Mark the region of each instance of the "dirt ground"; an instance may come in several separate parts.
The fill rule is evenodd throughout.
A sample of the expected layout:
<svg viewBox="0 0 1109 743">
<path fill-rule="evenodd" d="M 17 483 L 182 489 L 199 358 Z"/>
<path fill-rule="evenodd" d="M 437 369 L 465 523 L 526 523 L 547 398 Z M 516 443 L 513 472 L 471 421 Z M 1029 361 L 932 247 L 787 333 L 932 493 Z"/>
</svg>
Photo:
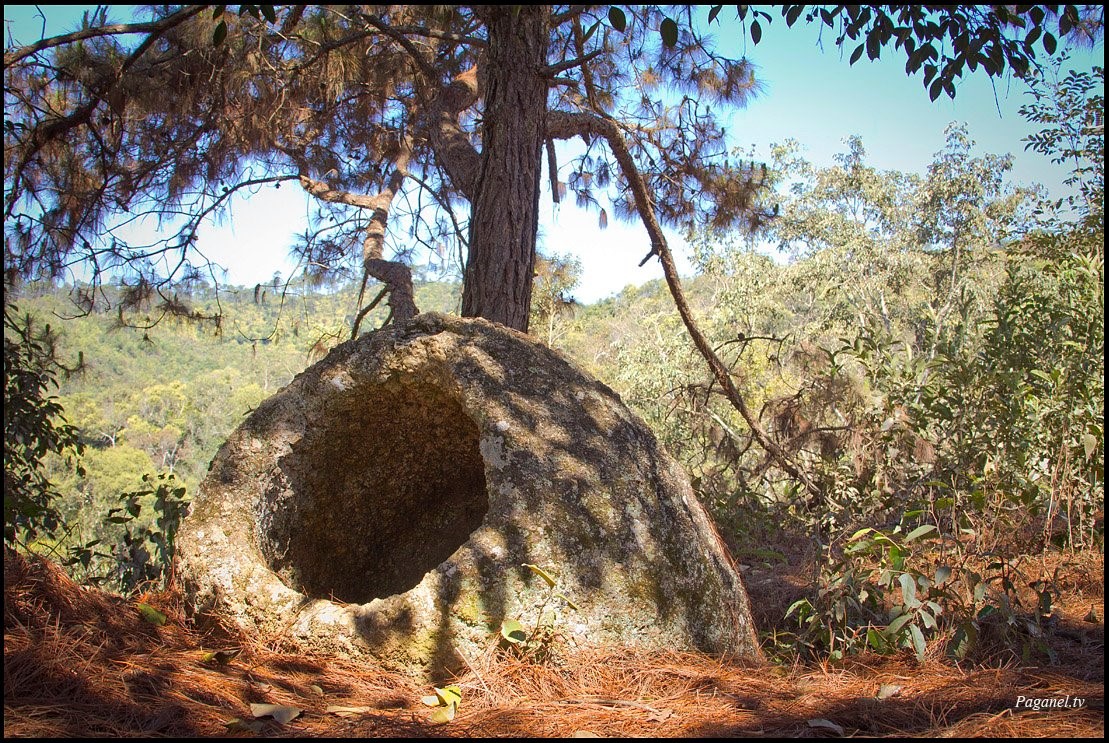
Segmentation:
<svg viewBox="0 0 1109 743">
<path fill-rule="evenodd" d="M 1088 554 L 1059 580 L 1063 592 L 1058 622 L 1048 638 L 1058 658 L 1054 665 L 1030 665 L 1002 659 L 963 665 L 938 657 L 919 662 L 911 655 L 856 657 L 840 664 L 735 663 L 698 654 L 631 652 L 615 648 L 580 650 L 557 663 L 530 664 L 491 647 L 482 657 L 465 659 L 469 670 L 455 681 L 462 698 L 454 720 L 437 724 L 420 698 L 432 694 L 432 687 L 363 664 L 284 653 L 224 634 L 200 634 L 185 621 L 173 591 L 127 599 L 74 585 L 55 564 L 5 554 L 4 733 L 6 737 L 188 736 L 299 737 L 730 737 L 874 737 L 1104 737 L 1104 638 L 1103 557 Z M 795 574 L 749 571 L 748 585 L 761 622 L 779 622 Z M 163 612 L 167 620 L 162 626 L 143 618 L 141 603 Z M 233 657 L 210 657 L 220 649 L 241 651 Z"/>
</svg>

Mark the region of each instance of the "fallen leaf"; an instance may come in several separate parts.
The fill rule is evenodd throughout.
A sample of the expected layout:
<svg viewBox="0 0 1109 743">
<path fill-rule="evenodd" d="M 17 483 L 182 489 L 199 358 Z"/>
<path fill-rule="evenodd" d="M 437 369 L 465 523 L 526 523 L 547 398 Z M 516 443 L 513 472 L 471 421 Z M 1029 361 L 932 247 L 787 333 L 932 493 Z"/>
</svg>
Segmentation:
<svg viewBox="0 0 1109 743">
<path fill-rule="evenodd" d="M 580 607 L 570 599 L 564 594 L 560 592 L 555 592 L 554 596 L 562 599 L 572 609 L 580 611 Z"/>
<path fill-rule="evenodd" d="M 360 707 L 340 706 L 334 705 L 326 708 L 325 713 L 334 714 L 343 717 L 352 717 L 358 715 L 364 714 L 371 711 L 371 707 Z"/>
<path fill-rule="evenodd" d="M 302 710 L 294 707 L 281 705 L 250 703 L 251 713 L 257 718 L 261 717 L 270 716 L 279 723 L 286 724 L 300 715 Z"/>
<path fill-rule="evenodd" d="M 606 737 L 592 731 L 584 730 L 576 730 L 572 735 L 572 737 L 577 738 L 599 738 Z"/>
<path fill-rule="evenodd" d="M 877 693 L 876 698 L 880 700 L 892 697 L 898 694 L 902 688 L 900 685 L 888 684 L 882 684 Z"/>
<path fill-rule="evenodd" d="M 167 619 L 166 615 L 149 605 L 144 603 L 139 603 L 137 607 L 140 614 L 144 620 L 152 624 L 160 626 L 166 624 Z"/>
<path fill-rule="evenodd" d="M 322 688 L 318 685 L 313 684 L 309 687 L 311 691 L 320 696 L 326 695 Z"/>
<path fill-rule="evenodd" d="M 674 715 L 673 709 L 667 708 L 660 709 L 651 711 L 647 716 L 647 720 L 651 721 L 662 722 Z"/>
<path fill-rule="evenodd" d="M 814 728 L 819 728 L 831 730 L 840 736 L 844 736 L 844 729 L 837 724 L 822 718 L 818 718 L 814 719 L 809 719 L 807 722 L 808 726 Z"/>
<path fill-rule="evenodd" d="M 247 731 L 259 734 L 264 730 L 264 723 L 260 721 L 245 721 L 239 718 L 234 718 L 224 723 L 229 732 L 242 732 Z"/>
<path fill-rule="evenodd" d="M 205 652 L 201 657 L 201 662 L 206 663 L 214 663 L 218 665 L 227 665 L 233 659 L 243 652 L 241 648 L 235 649 Z"/>
<path fill-rule="evenodd" d="M 430 717 L 430 721 L 437 724 L 449 722 L 453 720 L 456 714 L 457 708 L 457 704 L 452 703 L 446 706 L 440 707 L 434 711 Z"/>
</svg>

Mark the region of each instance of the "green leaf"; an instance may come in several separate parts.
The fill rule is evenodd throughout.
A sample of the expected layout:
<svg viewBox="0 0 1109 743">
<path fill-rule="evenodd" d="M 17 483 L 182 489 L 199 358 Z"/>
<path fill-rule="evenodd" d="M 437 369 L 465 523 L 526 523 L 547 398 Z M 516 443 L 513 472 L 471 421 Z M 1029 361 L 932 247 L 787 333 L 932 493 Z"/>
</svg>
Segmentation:
<svg viewBox="0 0 1109 743">
<path fill-rule="evenodd" d="M 1050 55 L 1055 53 L 1057 45 L 1055 37 L 1050 33 L 1045 32 L 1043 35 L 1043 46 L 1045 50 Z"/>
<path fill-rule="evenodd" d="M 924 661 L 926 645 L 922 632 L 918 626 L 914 624 L 909 626 L 910 635 L 917 659 L 922 662 Z"/>
<path fill-rule="evenodd" d="M 884 631 L 885 636 L 888 638 L 893 638 L 897 637 L 903 626 L 912 619 L 912 615 L 907 613 L 898 617 L 891 622 Z"/>
<path fill-rule="evenodd" d="M 1030 371 L 1031 375 L 1032 375 L 1042 379 L 1050 383 L 1054 383 L 1055 380 L 1052 375 L 1045 372 L 1039 369 L 1034 369 Z"/>
<path fill-rule="evenodd" d="M 756 45 L 760 42 L 762 35 L 762 30 L 760 25 L 757 20 L 753 20 L 751 26 L 751 35 L 753 43 Z"/>
<path fill-rule="evenodd" d="M 262 13 L 268 22 L 272 23 L 276 22 L 276 13 L 273 5 L 262 5 L 259 6 Z"/>
<path fill-rule="evenodd" d="M 144 620 L 152 624 L 160 626 L 165 625 L 167 620 L 166 615 L 146 603 L 139 603 L 137 607 L 140 614 Z"/>
<path fill-rule="evenodd" d="M 861 44 L 856 47 L 849 60 L 849 64 L 852 65 L 857 62 L 860 58 L 864 49 L 865 44 Z"/>
<path fill-rule="evenodd" d="M 857 531 L 849 537 L 848 541 L 855 541 L 863 536 L 868 533 L 875 530 L 869 527 L 861 529 Z"/>
<path fill-rule="evenodd" d="M 442 724 L 452 721 L 456 715 L 457 709 L 457 705 L 452 704 L 444 707 L 441 707 L 434 711 L 430 717 L 430 722 L 437 724 Z"/>
<path fill-rule="evenodd" d="M 941 584 L 950 579 L 952 572 L 951 568 L 947 566 L 940 566 L 936 568 L 935 577 L 935 584 Z"/>
<path fill-rule="evenodd" d="M 929 88 L 929 99 L 934 102 L 942 91 L 942 79 L 938 78 L 932 82 Z"/>
<path fill-rule="evenodd" d="M 609 22 L 616 31 L 623 33 L 626 28 L 626 17 L 623 11 L 616 7 L 610 7 L 608 15 Z"/>
<path fill-rule="evenodd" d="M 880 55 L 881 41 L 876 30 L 870 33 L 867 38 L 865 44 L 867 54 L 869 59 L 876 60 Z"/>
<path fill-rule="evenodd" d="M 200 659 L 202 663 L 214 662 L 218 665 L 227 665 L 233 659 L 243 652 L 241 647 L 235 649 L 204 652 Z"/>
<path fill-rule="evenodd" d="M 867 629 L 867 644 L 876 652 L 883 653 L 889 651 L 889 644 L 881 632 L 874 628 Z"/>
<path fill-rule="evenodd" d="M 213 45 L 218 46 L 222 44 L 227 34 L 227 25 L 225 21 L 221 21 L 214 30 L 213 35 Z"/>
<path fill-rule="evenodd" d="M 586 31 L 582 38 L 582 42 L 583 44 L 589 40 L 594 34 L 600 26 L 603 20 L 599 19 L 591 25 Z"/>
<path fill-rule="evenodd" d="M 915 608 L 921 604 L 916 597 L 916 585 L 912 575 L 908 573 L 903 573 L 899 576 L 899 580 L 902 590 L 903 604 L 908 607 Z"/>
<path fill-rule="evenodd" d="M 435 723 L 442 723 L 449 722 L 454 719 L 457 709 L 461 702 L 461 689 L 456 685 L 450 685 L 443 688 L 434 688 L 435 695 L 422 696 L 421 700 L 425 705 L 439 707 L 431 716 L 430 720 Z"/>
<path fill-rule="evenodd" d="M 784 616 L 787 618 L 803 607 L 807 607 L 811 610 L 811 604 L 807 598 L 804 598 L 796 601 L 788 607 L 787 611 Z M 799 619 L 803 619 L 809 612 L 805 612 L 799 615 Z"/>
<path fill-rule="evenodd" d="M 678 43 L 678 27 L 674 20 L 667 17 L 663 19 L 660 25 L 660 32 L 663 42 L 666 47 L 673 48 Z"/>
<path fill-rule="evenodd" d="M 527 635 L 519 621 L 512 619 L 505 619 L 502 623 L 500 632 L 503 638 L 512 644 L 520 644 L 526 641 Z"/>
<path fill-rule="evenodd" d="M 954 634 L 950 647 L 951 653 L 956 659 L 964 659 L 972 648 L 977 636 L 977 630 L 969 621 L 958 628 Z"/>
<path fill-rule="evenodd" d="M 718 5 L 714 6 L 711 6 L 708 16 L 708 23 L 712 23 L 715 19 L 723 7 L 722 5 Z"/>
<path fill-rule="evenodd" d="M 934 525 L 926 524 L 915 529 L 905 537 L 905 542 L 909 542 L 931 533 L 939 531 Z"/>
<path fill-rule="evenodd" d="M 523 566 L 526 567 L 545 581 L 549 587 L 553 588 L 556 584 L 555 579 L 550 576 L 543 568 L 533 564 L 524 563 Z"/>
<path fill-rule="evenodd" d="M 889 557 L 892 565 L 895 570 L 901 570 L 904 568 L 905 560 L 905 555 L 902 549 L 896 545 L 889 548 Z"/>
<path fill-rule="evenodd" d="M 461 688 L 453 684 L 442 688 L 434 688 L 435 693 L 443 705 L 453 705 L 457 706 L 461 701 Z"/>
</svg>

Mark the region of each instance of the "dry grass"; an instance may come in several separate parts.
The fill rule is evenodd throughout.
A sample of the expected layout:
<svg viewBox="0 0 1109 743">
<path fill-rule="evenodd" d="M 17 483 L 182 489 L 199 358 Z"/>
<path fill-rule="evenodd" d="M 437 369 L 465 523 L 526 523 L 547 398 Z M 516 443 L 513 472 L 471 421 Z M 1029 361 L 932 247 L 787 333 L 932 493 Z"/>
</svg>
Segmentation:
<svg viewBox="0 0 1109 743">
<path fill-rule="evenodd" d="M 858 658 L 838 666 L 798 665 L 787 669 L 771 665 L 741 665 L 697 654 L 632 652 L 614 649 L 580 651 L 561 665 L 537 665 L 490 650 L 481 657 L 468 659 L 470 670 L 458 680 L 464 698 L 455 721 L 436 726 L 419 700 L 430 688 L 404 677 L 353 662 L 276 653 L 217 630 L 201 635 L 183 619 L 179 598 L 170 591 L 131 600 L 76 586 L 54 564 L 5 554 L 4 732 L 15 737 L 164 736 L 374 737 L 583 736 L 717 737 L 722 736 L 831 737 L 840 735 L 948 737 L 1103 737 L 1103 626 L 1081 621 L 1092 602 L 1102 618 L 1101 555 L 1089 558 L 1070 579 L 1076 619 L 1064 600 L 1064 632 L 1052 639 L 1062 662 L 1052 668 L 1009 665 L 960 667 L 937 658 L 918 664 L 911 656 Z M 250 702 L 292 705 L 303 713 L 284 726 L 266 717 L 257 731 L 227 728 L 234 717 L 252 723 Z M 1085 708 L 1038 711 L 1014 707 L 1019 698 L 1084 698 Z M 231 646 L 244 647 L 243 652 L 224 666 L 202 662 L 203 652 Z M 135 608 L 139 599 L 158 608 L 170 618 L 163 627 L 146 623 Z M 331 705 L 358 709 L 343 716 L 327 710 Z M 879 688 L 899 687 L 889 698 L 878 699 Z M 757 584 L 751 585 L 756 605 L 760 602 Z"/>
</svg>

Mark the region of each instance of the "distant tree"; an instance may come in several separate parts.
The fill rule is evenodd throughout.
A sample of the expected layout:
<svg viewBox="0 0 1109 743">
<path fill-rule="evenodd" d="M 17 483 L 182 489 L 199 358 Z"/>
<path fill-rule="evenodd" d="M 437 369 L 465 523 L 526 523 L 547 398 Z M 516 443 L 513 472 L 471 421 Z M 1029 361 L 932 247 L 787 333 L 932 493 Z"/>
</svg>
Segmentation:
<svg viewBox="0 0 1109 743">
<path fill-rule="evenodd" d="M 572 310 L 576 303 L 572 294 L 581 277 L 581 264 L 577 259 L 567 256 L 555 256 L 548 258 L 537 255 L 535 273 L 535 290 L 531 310 L 532 317 L 531 322 L 533 332 L 542 337 L 547 347 L 554 347 L 560 319 L 568 312 Z"/>
</svg>

